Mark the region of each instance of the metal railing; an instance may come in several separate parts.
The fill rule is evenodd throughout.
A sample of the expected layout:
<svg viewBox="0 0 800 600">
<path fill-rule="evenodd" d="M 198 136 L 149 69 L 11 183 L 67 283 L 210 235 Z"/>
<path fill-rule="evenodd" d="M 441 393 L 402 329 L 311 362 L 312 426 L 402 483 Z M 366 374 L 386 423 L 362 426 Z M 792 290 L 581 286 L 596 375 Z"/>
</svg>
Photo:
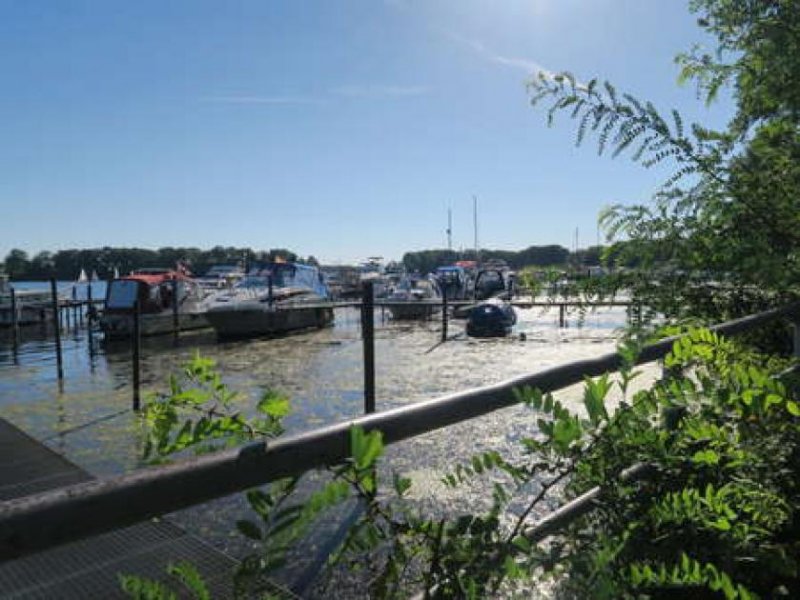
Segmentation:
<svg viewBox="0 0 800 600">
<path fill-rule="evenodd" d="M 6 502 L 0 504 L 0 560 L 12 558 L 135 523 L 156 516 L 328 465 L 339 463 L 349 457 L 349 428 L 356 425 L 368 430 L 381 430 L 385 443 L 393 443 L 509 407 L 517 402 L 514 390 L 524 385 L 550 392 L 581 382 L 585 376 L 596 376 L 619 369 L 622 363 L 619 354 L 609 353 L 595 358 L 577 361 L 495 384 L 356 418 L 308 432 L 267 442 L 253 443 L 240 448 L 202 456 L 180 463 L 146 469 L 129 474 L 70 486 Z M 712 326 L 717 333 L 733 335 L 754 329 L 777 318 L 788 317 L 796 323 L 800 315 L 800 303 Z M 643 348 L 635 363 L 642 364 L 662 358 L 670 351 L 676 338 L 669 338 Z M 800 347 L 800 333 L 795 323 L 795 350 Z"/>
</svg>

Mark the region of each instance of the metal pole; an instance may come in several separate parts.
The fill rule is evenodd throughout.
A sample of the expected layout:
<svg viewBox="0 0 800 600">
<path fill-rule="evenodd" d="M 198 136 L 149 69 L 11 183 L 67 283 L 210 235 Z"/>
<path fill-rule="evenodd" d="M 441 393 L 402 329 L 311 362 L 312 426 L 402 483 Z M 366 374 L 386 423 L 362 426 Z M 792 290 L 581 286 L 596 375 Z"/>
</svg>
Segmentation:
<svg viewBox="0 0 800 600">
<path fill-rule="evenodd" d="M 374 353 L 374 311 L 373 282 L 369 281 L 364 281 L 362 289 L 362 330 L 364 365 L 364 405 L 366 414 L 375 412 L 375 376 Z"/>
<path fill-rule="evenodd" d="M 793 333 L 793 356 L 800 357 L 800 318 L 796 318 L 792 321 Z"/>
<path fill-rule="evenodd" d="M 172 289 L 173 299 L 172 306 L 173 328 L 174 339 L 177 344 L 179 334 L 179 310 L 178 287 L 178 283 L 177 279 L 172 279 Z"/>
<path fill-rule="evenodd" d="M 62 381 L 64 377 L 63 369 L 59 316 L 59 307 L 56 282 L 55 278 L 50 278 L 51 296 L 51 303 L 53 312 L 54 320 L 56 358 L 57 360 L 57 373 L 59 381 Z"/>
<path fill-rule="evenodd" d="M 441 341 L 444 342 L 447 340 L 448 318 L 447 290 L 447 285 L 442 285 L 442 332 Z"/>
<path fill-rule="evenodd" d="M 273 305 L 274 300 L 273 293 L 273 277 L 271 271 L 268 277 L 268 302 L 270 307 L 274 306 Z"/>
<path fill-rule="evenodd" d="M 560 329 L 565 327 L 565 305 L 560 303 L 559 308 L 559 325 Z"/>
<path fill-rule="evenodd" d="M 137 299 L 134 304 L 133 317 L 132 346 L 133 389 L 133 410 L 137 412 L 140 408 L 140 319 L 139 300 Z"/>
</svg>

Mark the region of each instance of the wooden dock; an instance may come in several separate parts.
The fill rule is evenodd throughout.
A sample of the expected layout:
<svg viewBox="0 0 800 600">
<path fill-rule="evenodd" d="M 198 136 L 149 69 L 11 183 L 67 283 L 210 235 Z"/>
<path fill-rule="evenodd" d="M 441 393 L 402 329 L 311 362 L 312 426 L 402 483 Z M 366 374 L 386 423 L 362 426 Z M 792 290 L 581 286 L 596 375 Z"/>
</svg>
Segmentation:
<svg viewBox="0 0 800 600">
<path fill-rule="evenodd" d="M 168 564 L 184 561 L 191 562 L 203 576 L 212 598 L 232 598 L 232 572 L 237 564 L 235 560 L 165 519 L 156 521 L 148 521 L 21 558 L 0 563 L 0 598 L 17 600 L 50 599 L 128 598 L 121 590 L 117 574 L 133 574 L 156 579 L 166 579 L 165 569 Z M 90 480 L 89 474 L 4 420 L 0 418 L 0 501 L 4 502 L 36 493 Z M 292 598 L 291 594 L 265 582 L 265 589 L 277 597 Z"/>
</svg>

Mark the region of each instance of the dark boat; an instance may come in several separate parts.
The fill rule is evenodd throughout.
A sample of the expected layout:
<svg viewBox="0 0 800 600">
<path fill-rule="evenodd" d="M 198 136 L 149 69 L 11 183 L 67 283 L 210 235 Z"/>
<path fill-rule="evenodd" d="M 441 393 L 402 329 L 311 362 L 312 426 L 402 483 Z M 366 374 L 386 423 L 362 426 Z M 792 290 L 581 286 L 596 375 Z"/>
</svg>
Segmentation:
<svg viewBox="0 0 800 600">
<path fill-rule="evenodd" d="M 513 326 L 516 322 L 516 313 L 510 304 L 498 298 L 492 298 L 471 307 L 467 318 L 466 331 L 467 335 L 471 337 L 487 338 L 492 337 L 504 337 L 510 334 Z"/>
</svg>

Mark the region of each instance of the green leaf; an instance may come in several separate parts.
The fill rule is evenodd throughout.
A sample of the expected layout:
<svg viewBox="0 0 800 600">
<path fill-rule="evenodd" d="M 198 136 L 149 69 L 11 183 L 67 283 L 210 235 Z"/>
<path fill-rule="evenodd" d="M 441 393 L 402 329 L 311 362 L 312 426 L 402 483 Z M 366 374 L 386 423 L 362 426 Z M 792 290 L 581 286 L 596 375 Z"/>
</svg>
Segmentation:
<svg viewBox="0 0 800 600">
<path fill-rule="evenodd" d="M 247 520 L 236 520 L 236 528 L 244 535 L 249 538 L 255 540 L 263 540 L 263 535 L 261 530 L 254 522 Z"/>
<path fill-rule="evenodd" d="M 273 418 L 282 418 L 286 416 L 290 413 L 290 403 L 289 399 L 274 392 L 267 391 L 257 405 L 257 409 L 261 412 Z"/>
</svg>

